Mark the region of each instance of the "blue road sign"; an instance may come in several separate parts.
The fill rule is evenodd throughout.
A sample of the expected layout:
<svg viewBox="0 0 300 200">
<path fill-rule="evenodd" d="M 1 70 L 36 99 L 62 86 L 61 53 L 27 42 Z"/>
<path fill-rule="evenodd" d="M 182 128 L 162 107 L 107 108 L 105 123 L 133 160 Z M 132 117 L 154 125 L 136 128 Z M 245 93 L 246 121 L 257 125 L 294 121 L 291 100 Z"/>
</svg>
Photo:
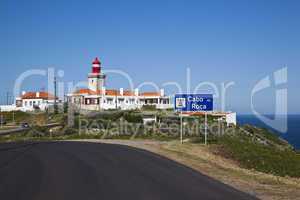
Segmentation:
<svg viewBox="0 0 300 200">
<path fill-rule="evenodd" d="M 213 95 L 211 94 L 176 94 L 175 97 L 175 101 L 174 106 L 175 104 L 175 110 L 182 111 L 188 111 L 192 112 L 201 111 L 212 111 L 213 109 Z"/>
</svg>

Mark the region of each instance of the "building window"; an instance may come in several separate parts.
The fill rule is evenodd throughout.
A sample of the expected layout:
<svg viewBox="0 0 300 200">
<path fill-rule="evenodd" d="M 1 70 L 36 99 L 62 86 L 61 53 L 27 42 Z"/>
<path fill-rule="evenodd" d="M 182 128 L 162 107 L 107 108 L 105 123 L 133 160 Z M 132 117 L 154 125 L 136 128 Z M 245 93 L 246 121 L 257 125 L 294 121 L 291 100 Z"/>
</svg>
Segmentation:
<svg viewBox="0 0 300 200">
<path fill-rule="evenodd" d="M 30 106 L 32 106 L 32 101 L 29 102 Z"/>
<path fill-rule="evenodd" d="M 132 98 L 129 100 L 130 104 L 134 104 L 134 99 Z"/>
<path fill-rule="evenodd" d="M 123 104 L 124 103 L 124 99 L 119 99 L 119 104 Z"/>
<path fill-rule="evenodd" d="M 109 104 L 113 104 L 113 99 L 111 98 L 107 98 L 107 103 Z"/>
</svg>

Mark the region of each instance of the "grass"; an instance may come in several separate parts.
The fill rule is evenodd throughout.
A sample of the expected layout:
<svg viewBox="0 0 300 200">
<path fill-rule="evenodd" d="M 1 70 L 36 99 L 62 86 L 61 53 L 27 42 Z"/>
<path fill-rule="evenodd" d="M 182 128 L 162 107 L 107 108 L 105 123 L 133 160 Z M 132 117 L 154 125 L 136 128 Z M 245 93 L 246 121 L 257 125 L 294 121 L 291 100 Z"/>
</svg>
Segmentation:
<svg viewBox="0 0 300 200">
<path fill-rule="evenodd" d="M 32 124 L 37 124 L 41 125 L 46 123 L 47 119 L 47 115 L 44 113 L 31 113 L 19 111 L 14 111 L 16 112 L 1 112 L 1 116 L 2 115 L 4 120 L 9 124 L 10 123 L 21 124 L 19 123 L 26 122 Z"/>
<path fill-rule="evenodd" d="M 269 130 L 265 128 L 260 128 L 249 125 L 246 125 L 242 127 L 242 128 L 250 133 L 255 134 L 255 135 L 261 137 L 259 138 L 264 138 L 266 139 L 274 145 L 289 146 L 287 142 L 279 138 L 279 136 L 275 133 L 274 133 Z"/>
<path fill-rule="evenodd" d="M 59 129 L 58 132 L 54 132 L 50 133 L 50 129 L 46 127 L 35 126 L 30 129 L 22 132 L 4 136 L 0 136 L 0 142 L 21 141 L 27 141 L 32 140 L 36 141 L 41 140 L 64 140 L 97 139 L 111 139 L 124 140 L 139 139 L 143 139 L 159 141 L 168 141 L 176 139 L 178 137 L 173 137 L 161 134 L 156 134 L 152 133 L 142 134 L 131 135 L 121 134 L 106 134 L 103 132 L 97 132 L 91 133 L 83 131 L 79 133 L 78 129 L 70 128 L 63 129 Z"/>
<path fill-rule="evenodd" d="M 242 167 L 249 169 L 253 169 L 262 172 L 276 175 L 281 176 L 300 177 L 300 154 L 290 149 L 280 149 L 276 148 L 253 141 L 249 138 L 245 136 L 240 135 L 238 136 L 225 136 L 219 139 L 218 142 L 219 153 L 226 157 L 230 158 L 237 161 L 240 165 Z"/>
</svg>

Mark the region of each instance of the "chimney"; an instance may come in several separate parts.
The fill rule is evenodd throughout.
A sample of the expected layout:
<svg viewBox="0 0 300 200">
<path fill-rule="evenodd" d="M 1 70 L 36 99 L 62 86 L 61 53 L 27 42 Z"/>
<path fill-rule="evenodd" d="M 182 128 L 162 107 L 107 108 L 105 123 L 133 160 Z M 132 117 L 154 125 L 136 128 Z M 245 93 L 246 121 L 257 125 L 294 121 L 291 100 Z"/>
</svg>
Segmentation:
<svg viewBox="0 0 300 200">
<path fill-rule="evenodd" d="M 137 87 L 134 91 L 134 95 L 137 96 L 139 96 L 139 89 Z"/>
<path fill-rule="evenodd" d="M 24 91 L 22 91 L 22 96 L 26 94 L 26 92 Z"/>
<path fill-rule="evenodd" d="M 123 96 L 124 92 L 123 88 L 120 88 L 120 95 Z"/>
<path fill-rule="evenodd" d="M 40 92 L 36 92 L 36 97 L 39 98 L 40 96 Z"/>
<path fill-rule="evenodd" d="M 160 89 L 160 95 L 163 96 L 164 96 L 164 89 Z"/>
</svg>

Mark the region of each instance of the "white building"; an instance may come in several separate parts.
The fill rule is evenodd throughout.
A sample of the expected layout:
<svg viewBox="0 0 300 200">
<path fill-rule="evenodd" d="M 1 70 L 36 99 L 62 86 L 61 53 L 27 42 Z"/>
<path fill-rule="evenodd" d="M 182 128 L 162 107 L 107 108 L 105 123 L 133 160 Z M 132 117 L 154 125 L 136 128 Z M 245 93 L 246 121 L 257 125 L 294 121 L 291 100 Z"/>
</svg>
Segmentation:
<svg viewBox="0 0 300 200">
<path fill-rule="evenodd" d="M 207 116 L 211 116 L 216 118 L 219 122 L 220 121 L 226 122 L 227 126 L 234 125 L 236 126 L 237 124 L 237 116 L 236 112 L 222 112 L 208 111 L 210 112 L 206 112 Z M 204 116 L 205 114 L 205 112 L 200 112 L 201 111 L 197 112 L 183 112 L 183 115 L 188 116 Z"/>
<path fill-rule="evenodd" d="M 7 112 L 12 111 L 23 111 L 23 112 L 39 110 L 44 111 L 49 107 L 54 105 L 54 95 L 51 94 L 47 92 L 42 91 L 40 92 L 27 92 L 23 91 L 21 96 L 16 98 L 16 100 L 15 104 L 11 105 L 1 105 L 0 107 L 0 111 L 4 112 L 7 111 Z M 61 103 L 61 102 L 57 97 L 57 103 Z"/>
<path fill-rule="evenodd" d="M 125 110 L 136 109 L 140 109 L 145 105 L 149 105 L 153 106 L 158 109 L 165 109 L 172 108 L 171 99 L 170 97 L 165 95 L 163 88 L 159 91 L 153 92 L 145 92 L 141 93 L 137 88 L 132 91 L 121 88 L 117 90 L 115 89 L 106 89 L 105 84 L 106 75 L 101 72 L 101 62 L 96 58 L 92 64 L 92 72 L 88 74 L 88 88 L 84 89 L 80 89 L 71 94 L 68 94 L 68 102 L 74 104 L 77 108 L 87 110 L 96 110 L 119 109 Z"/>
<path fill-rule="evenodd" d="M 16 98 L 16 107 L 20 109 L 22 111 L 33 111 L 38 109 L 39 110 L 45 111 L 49 107 L 54 105 L 54 95 L 51 94 L 47 92 L 42 91 L 40 92 L 27 92 L 23 91 L 21 96 Z M 58 100 L 57 98 L 57 102 L 59 102 Z"/>
<path fill-rule="evenodd" d="M 221 112 L 217 113 L 212 113 L 212 117 L 213 116 L 219 117 L 219 120 L 225 121 L 227 124 L 227 126 L 234 125 L 236 126 L 237 124 L 237 116 L 235 112 Z"/>
</svg>

